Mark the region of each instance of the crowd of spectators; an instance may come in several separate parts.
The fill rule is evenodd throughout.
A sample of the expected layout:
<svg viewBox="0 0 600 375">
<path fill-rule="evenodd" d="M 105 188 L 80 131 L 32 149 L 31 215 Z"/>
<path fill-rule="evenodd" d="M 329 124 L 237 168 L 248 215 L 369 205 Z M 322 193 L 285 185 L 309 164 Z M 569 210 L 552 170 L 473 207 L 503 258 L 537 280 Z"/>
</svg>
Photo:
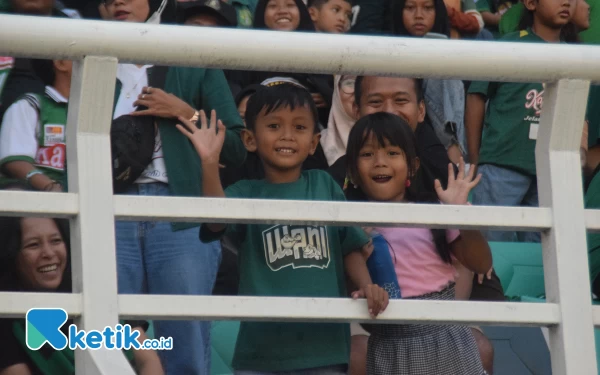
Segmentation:
<svg viewBox="0 0 600 375">
<path fill-rule="evenodd" d="M 544 83 L 470 82 L 460 80 L 314 74 L 118 64 L 111 137 L 114 193 L 127 195 L 369 201 L 518 206 L 538 206 L 535 147 L 543 103 Z M 503 289 L 494 271 L 488 241 L 540 242 L 540 233 L 278 225 L 235 225 L 117 221 L 115 225 L 118 289 L 123 294 L 307 296 L 366 298 L 372 317 L 384 311 L 390 298 L 505 300 Z M 126 22 L 175 24 L 191 27 L 251 28 L 278 31 L 272 37 L 285 38 L 283 31 L 447 39 L 469 39 L 485 42 L 600 44 L 599 0 L 0 0 L 0 13 Z M 245 323 L 241 326 L 233 364 L 238 374 L 493 374 L 493 346 L 478 327 L 338 324 Z M 52 192 L 68 192 L 65 135 L 73 62 L 17 58 L 0 56 L 0 188 Z M 58 220 L 35 218 L 0 218 L 0 290 L 71 292 L 68 225 Z M 173 337 L 174 351 L 126 353 L 139 374 L 202 375 L 210 374 L 210 321 L 153 321 L 155 337 Z M 73 353 L 45 348 L 42 355 L 23 344 L 23 320 L 0 320 L 0 375 L 74 374 Z M 581 144 L 581 166 L 588 208 L 600 208 L 599 87 L 591 86 Z M 595 297 L 600 295 L 600 233 L 588 236 L 591 287 Z M 147 322 L 128 322 L 146 337 Z"/>
</svg>

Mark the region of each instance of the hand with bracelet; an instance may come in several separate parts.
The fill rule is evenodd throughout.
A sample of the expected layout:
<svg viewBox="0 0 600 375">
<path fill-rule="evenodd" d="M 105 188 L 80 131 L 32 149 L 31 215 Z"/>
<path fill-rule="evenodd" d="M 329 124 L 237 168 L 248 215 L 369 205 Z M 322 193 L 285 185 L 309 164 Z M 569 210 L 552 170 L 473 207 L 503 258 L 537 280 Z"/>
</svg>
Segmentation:
<svg viewBox="0 0 600 375">
<path fill-rule="evenodd" d="M 138 100 L 134 101 L 134 106 L 145 106 L 147 109 L 131 113 L 132 116 L 143 116 L 147 115 L 166 118 L 178 119 L 180 116 L 194 122 L 198 119 L 198 112 L 191 106 L 173 94 L 167 93 L 161 89 L 153 87 L 144 87 L 141 94 L 138 96 Z"/>
<path fill-rule="evenodd" d="M 35 189 L 39 191 L 52 192 L 63 192 L 62 185 L 58 182 L 53 180 L 46 176 L 43 172 L 35 168 L 29 171 L 25 177 L 25 179 L 30 186 Z"/>
</svg>

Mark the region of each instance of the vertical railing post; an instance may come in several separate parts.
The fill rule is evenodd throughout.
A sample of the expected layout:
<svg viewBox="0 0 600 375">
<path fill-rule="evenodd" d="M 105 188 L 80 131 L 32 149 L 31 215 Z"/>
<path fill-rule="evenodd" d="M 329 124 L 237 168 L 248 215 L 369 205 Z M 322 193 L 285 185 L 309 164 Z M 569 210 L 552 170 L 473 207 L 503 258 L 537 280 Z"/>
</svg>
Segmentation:
<svg viewBox="0 0 600 375">
<path fill-rule="evenodd" d="M 79 329 L 101 331 L 107 326 L 116 326 L 118 317 L 114 219 L 113 211 L 110 137 L 109 133 L 112 117 L 117 64 L 117 58 L 89 56 L 73 63 L 73 70 L 67 128 L 67 159 L 69 191 L 79 195 L 79 214 L 71 223 L 71 240 L 73 275 L 73 291 L 82 294 L 83 304 L 82 315 L 76 322 Z M 121 351 L 102 350 L 77 350 L 75 357 L 75 371 L 77 375 L 124 374 L 135 374 Z"/>
<path fill-rule="evenodd" d="M 546 85 L 536 150 L 536 163 L 540 206 L 552 208 L 553 214 L 553 228 L 542 234 L 543 258 L 545 285 L 548 302 L 558 303 L 561 314 L 561 321 L 559 325 L 550 328 L 550 346 L 553 374 L 596 374 L 597 370 L 587 252 L 580 156 L 579 151 L 590 81 L 572 80 L 567 79 Z"/>
</svg>

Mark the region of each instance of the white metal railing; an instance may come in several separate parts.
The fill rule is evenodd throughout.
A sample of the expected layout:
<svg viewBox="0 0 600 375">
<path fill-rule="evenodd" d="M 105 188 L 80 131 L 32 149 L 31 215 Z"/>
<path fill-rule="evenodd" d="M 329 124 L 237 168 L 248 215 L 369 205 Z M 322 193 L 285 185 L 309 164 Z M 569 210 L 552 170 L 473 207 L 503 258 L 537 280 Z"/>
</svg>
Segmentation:
<svg viewBox="0 0 600 375">
<path fill-rule="evenodd" d="M 600 82 L 600 47 L 537 44 L 497 43 L 332 35 L 180 27 L 1 15 L 0 20 L 0 55 L 46 58 L 67 58 L 75 60 L 68 117 L 67 138 L 70 192 L 65 194 L 0 191 L 0 215 L 39 215 L 71 218 L 74 294 L 34 294 L 0 293 L 0 317 L 23 316 L 30 307 L 64 307 L 83 329 L 97 329 L 116 324 L 119 315 L 125 318 L 278 320 L 295 321 L 370 321 L 363 301 L 336 299 L 191 296 L 117 295 L 114 231 L 114 219 L 234 222 L 262 222 L 417 226 L 541 230 L 547 300 L 546 304 L 420 301 L 394 300 L 376 322 L 424 322 L 435 324 L 454 322 L 485 324 L 549 326 L 553 374 L 597 374 L 593 326 L 600 326 L 600 309 L 591 307 L 585 229 L 600 230 L 600 211 L 584 210 L 579 155 L 579 144 L 590 82 Z M 109 131 L 117 62 L 328 73 L 345 73 L 517 81 L 541 81 L 546 83 L 542 116 L 536 152 L 540 208 L 471 207 L 292 201 L 228 200 L 224 199 L 112 196 Z M 76 374 L 134 374 L 119 351 L 76 351 Z"/>
</svg>

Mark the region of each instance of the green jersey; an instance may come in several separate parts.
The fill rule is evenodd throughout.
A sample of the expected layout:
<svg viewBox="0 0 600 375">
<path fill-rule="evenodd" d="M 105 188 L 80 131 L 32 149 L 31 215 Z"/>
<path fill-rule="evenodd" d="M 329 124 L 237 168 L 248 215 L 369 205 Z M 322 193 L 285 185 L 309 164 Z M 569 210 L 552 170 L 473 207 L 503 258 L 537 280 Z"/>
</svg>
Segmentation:
<svg viewBox="0 0 600 375">
<path fill-rule="evenodd" d="M 353 227 L 340 227 L 317 225 L 258 224 L 234 224 L 227 227 L 226 233 L 242 243 L 239 253 L 240 276 L 239 295 L 256 296 L 321 297 L 330 298 L 346 296 L 343 257 L 353 251 L 360 249 L 369 240 L 361 228 Z M 267 372 L 288 371 L 348 363 L 349 355 L 349 324 L 308 323 L 241 322 L 233 363 L 235 370 L 269 371 Z M 291 183 L 273 184 L 263 180 L 243 180 L 227 188 L 226 197 L 237 198 L 336 201 L 345 200 L 342 190 L 326 172 L 319 170 L 303 171 L 298 180 Z M 214 240 L 220 235 L 212 233 L 203 225 L 199 236 L 205 242 Z"/>
<path fill-rule="evenodd" d="M 62 182 L 65 176 L 66 150 L 66 130 L 68 103 L 66 99 L 51 87 L 47 86 L 44 95 L 32 94 L 27 94 L 8 108 L 4 116 L 0 133 L 0 166 L 13 161 L 25 161 L 31 163 L 51 179 Z"/>
<path fill-rule="evenodd" d="M 543 84 L 536 83 L 487 82 L 475 81 L 469 88 L 469 93 L 481 94 L 489 99 L 489 103 L 485 118 L 479 158 L 479 164 L 491 164 L 510 169 L 532 176 L 536 176 L 535 157 L 535 147 L 543 100 Z M 522 30 L 522 31 L 506 35 L 500 41 L 519 42 L 545 42 L 530 30 Z"/>
<path fill-rule="evenodd" d="M 11 71 L 14 64 L 14 59 L 11 57 L 1 57 L 0 55 L 0 95 L 1 95 L 5 84 L 8 78 L 10 71 Z"/>
</svg>

